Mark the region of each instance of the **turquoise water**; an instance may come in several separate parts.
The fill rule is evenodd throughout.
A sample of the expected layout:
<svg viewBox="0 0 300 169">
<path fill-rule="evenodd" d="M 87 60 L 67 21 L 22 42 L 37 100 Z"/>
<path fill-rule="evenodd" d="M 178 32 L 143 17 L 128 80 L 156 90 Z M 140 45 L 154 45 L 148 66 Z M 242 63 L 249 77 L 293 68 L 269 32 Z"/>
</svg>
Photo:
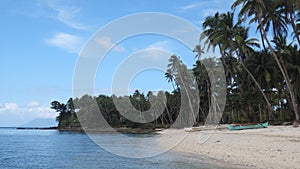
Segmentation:
<svg viewBox="0 0 300 169">
<path fill-rule="evenodd" d="M 116 169 L 133 169 L 137 168 L 152 169 L 163 168 L 161 169 L 179 168 L 177 169 L 186 168 L 220 168 L 210 164 L 206 164 L 204 159 L 198 158 L 191 158 L 191 155 L 186 154 L 174 155 L 174 153 L 168 153 L 152 158 L 136 159 L 121 157 L 105 151 L 98 146 L 93 142 L 90 139 L 86 134 L 73 132 L 61 132 L 54 130 L 19 130 L 12 128 L 0 128 L 0 169 L 13 168 L 27 168 L 33 169 L 38 168 L 53 169 L 55 168 L 60 169 L 78 169 L 84 168 L 91 169 L 95 168 Z M 100 137 L 109 137 L 109 135 L 105 134 Z"/>
</svg>

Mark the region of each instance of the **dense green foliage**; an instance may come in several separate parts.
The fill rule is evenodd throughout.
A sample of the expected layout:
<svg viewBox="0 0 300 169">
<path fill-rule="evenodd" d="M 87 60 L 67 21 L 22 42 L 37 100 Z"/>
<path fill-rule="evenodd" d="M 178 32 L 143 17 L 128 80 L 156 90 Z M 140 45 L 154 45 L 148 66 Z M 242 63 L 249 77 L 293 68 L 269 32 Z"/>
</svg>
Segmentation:
<svg viewBox="0 0 300 169">
<path fill-rule="evenodd" d="M 67 102 L 67 104 L 64 104 L 57 101 L 53 101 L 51 104 L 51 108 L 57 110 L 55 111 L 60 112 L 56 119 L 59 123 L 58 126 L 58 128 L 64 129 L 71 128 L 80 128 L 81 126 L 77 118 L 77 116 L 75 112 L 75 108 L 73 103 L 73 99 L 71 97 Z"/>
<path fill-rule="evenodd" d="M 208 74 L 203 62 L 201 55 L 207 49 L 213 48 L 217 50 L 222 63 L 213 58 L 204 60 L 213 64 L 223 64 L 225 71 L 227 91 L 227 98 L 224 112 L 220 123 L 271 121 L 275 122 L 288 121 L 299 121 L 300 87 L 300 52 L 299 48 L 300 42 L 299 36 L 300 30 L 300 15 L 299 10 L 300 4 L 300 0 L 236 0 L 231 8 L 241 7 L 239 13 L 237 22 L 233 12 L 229 12 L 221 14 L 217 13 L 213 16 L 207 17 L 203 24 L 203 32 L 200 36 L 205 46 L 197 45 L 194 51 L 197 59 L 191 70 L 184 65 L 178 56 L 174 55 L 170 57 L 168 68 L 165 74 L 165 78 L 171 83 L 174 89 L 172 92 L 161 92 L 156 95 L 150 92 L 146 95 L 137 90 L 131 96 L 109 96 L 101 95 L 94 97 L 86 95 L 72 100 L 71 98 L 65 105 L 56 101 L 51 103 L 53 109 L 57 110 L 60 114 L 57 118 L 60 128 L 73 127 L 78 127 L 79 125 L 75 111 L 78 110 L 77 115 L 79 115 L 88 121 L 95 118 L 95 114 L 89 114 L 99 108 L 104 118 L 111 126 L 118 127 L 139 127 L 144 128 L 167 127 L 177 120 L 186 120 L 184 119 L 177 119 L 180 111 L 181 101 L 181 97 L 180 90 L 183 90 L 182 81 L 187 82 L 189 74 L 182 75 L 178 72 L 186 72 L 189 70 L 194 74 L 194 81 L 188 82 L 192 84 L 188 87 L 195 85 L 198 87 L 200 100 L 194 104 L 199 104 L 199 112 L 196 116 L 196 124 L 204 123 L 209 111 L 211 91 L 211 85 Z M 120 100 L 125 97 L 129 98 L 133 106 L 138 110 L 143 112 L 149 110 L 152 105 L 156 108 L 148 112 L 150 117 L 160 113 L 158 108 L 165 105 L 160 103 L 150 104 L 150 97 L 158 97 L 158 95 L 166 95 L 166 107 L 161 115 L 150 123 L 143 124 L 131 121 L 125 118 L 122 114 L 131 111 L 125 106 L 117 110 L 113 101 Z M 246 26 L 248 21 L 250 25 L 257 27 L 257 31 L 260 35 L 260 43 L 258 39 L 249 37 L 249 28 Z M 90 129 L 98 125 L 96 124 L 89 124 Z"/>
</svg>

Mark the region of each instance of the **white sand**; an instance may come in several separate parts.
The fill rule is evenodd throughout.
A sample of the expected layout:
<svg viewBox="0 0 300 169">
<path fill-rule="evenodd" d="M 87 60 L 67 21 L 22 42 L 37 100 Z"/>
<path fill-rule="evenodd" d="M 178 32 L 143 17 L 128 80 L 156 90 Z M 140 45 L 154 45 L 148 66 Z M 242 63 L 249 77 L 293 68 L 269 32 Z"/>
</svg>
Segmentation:
<svg viewBox="0 0 300 169">
<path fill-rule="evenodd" d="M 290 126 L 270 126 L 269 128 L 263 129 L 244 130 L 238 131 L 230 131 L 226 129 L 219 131 L 202 131 L 190 132 L 184 140 L 177 145 L 175 147 L 172 151 L 178 151 L 203 155 L 234 164 L 239 164 L 255 168 L 274 168 L 278 169 L 293 168 L 293 169 L 300 168 L 300 128 L 294 128 Z M 162 136 L 158 141 L 162 147 L 167 147 L 171 140 L 173 140 L 187 133 L 183 130 L 166 130 L 162 132 Z M 204 139 L 208 138 L 206 142 L 203 143 Z"/>
</svg>

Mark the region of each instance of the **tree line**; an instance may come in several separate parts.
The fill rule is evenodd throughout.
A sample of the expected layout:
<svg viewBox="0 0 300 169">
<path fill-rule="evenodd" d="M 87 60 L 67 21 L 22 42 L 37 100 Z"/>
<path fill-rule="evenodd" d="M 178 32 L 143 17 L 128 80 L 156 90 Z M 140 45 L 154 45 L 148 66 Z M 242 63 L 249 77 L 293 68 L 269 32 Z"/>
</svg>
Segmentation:
<svg viewBox="0 0 300 169">
<path fill-rule="evenodd" d="M 155 94 L 151 92 L 144 94 L 137 90 L 132 95 L 126 96 L 110 96 L 100 95 L 96 97 L 85 95 L 80 98 L 71 99 L 65 104 L 54 100 L 50 105 L 60 113 L 57 119 L 60 128 L 75 127 L 81 127 L 77 117 L 87 121 L 93 121 L 94 114 L 87 115 L 97 109 L 99 109 L 103 117 L 112 127 L 139 127 L 143 128 L 168 127 L 178 120 L 185 122 L 193 122 L 193 126 L 204 123 L 209 113 L 209 108 L 214 94 L 211 90 L 212 86 L 207 69 L 202 62 L 210 63 L 216 66 L 223 65 L 226 79 L 226 102 L 224 111 L 221 118 L 220 123 L 230 123 L 257 122 L 270 121 L 275 123 L 287 121 L 294 122 L 294 126 L 299 126 L 300 78 L 300 40 L 299 36 L 300 30 L 300 0 L 236 0 L 232 6 L 232 11 L 221 13 L 217 12 L 212 16 L 208 16 L 202 24 L 203 30 L 200 39 L 204 45 L 197 45 L 194 50 L 195 54 L 195 63 L 190 69 L 183 63 L 179 56 L 174 55 L 170 57 L 168 67 L 165 76 L 166 80 L 173 85 L 173 92 L 159 92 Z M 129 99 L 135 109 L 141 112 L 147 111 L 149 117 L 158 117 L 147 123 L 134 122 L 124 117 L 124 114 L 134 110 L 122 105 L 117 109 L 113 102 L 125 100 L 125 98 Z M 198 89 L 198 100 L 190 100 L 189 104 L 191 113 L 186 117 L 180 115 L 181 99 L 187 95 L 181 95 L 186 88 L 182 83 L 187 84 L 191 91 Z M 207 50 L 216 50 L 216 58 L 202 58 L 203 53 Z M 166 97 L 166 103 L 150 103 L 152 98 L 158 98 L 161 94 Z M 259 37 L 249 37 L 250 26 L 255 27 Z M 190 75 L 184 72 L 191 72 L 193 79 L 189 80 Z M 98 126 L 97 122 L 86 127 Z M 183 127 L 189 123 L 181 123 Z M 161 107 L 165 108 L 160 112 Z"/>
</svg>

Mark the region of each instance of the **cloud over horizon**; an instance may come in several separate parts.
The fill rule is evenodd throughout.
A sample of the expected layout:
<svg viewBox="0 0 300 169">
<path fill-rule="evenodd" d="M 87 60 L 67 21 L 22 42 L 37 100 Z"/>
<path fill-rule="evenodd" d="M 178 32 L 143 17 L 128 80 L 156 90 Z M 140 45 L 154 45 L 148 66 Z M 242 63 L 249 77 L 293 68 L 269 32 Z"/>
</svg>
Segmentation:
<svg viewBox="0 0 300 169">
<path fill-rule="evenodd" d="M 101 38 L 96 38 L 95 41 L 98 45 L 105 49 L 110 49 L 111 47 L 113 51 L 120 52 L 124 52 L 125 50 L 125 48 L 124 47 L 120 45 L 115 45 L 117 44 L 113 43 L 110 37 L 99 37 Z"/>
<path fill-rule="evenodd" d="M 81 48 L 83 43 L 82 38 L 71 34 L 60 32 L 58 33 L 57 33 L 52 37 L 48 39 L 45 39 L 45 42 L 48 44 L 62 49 L 65 50 L 70 53 L 74 53 L 78 54 Z"/>
<path fill-rule="evenodd" d="M 39 103 L 36 101 L 32 101 L 25 106 L 20 106 L 16 103 L 10 102 L 2 104 L 0 104 L 0 126 L 14 126 L 21 125 L 28 122 L 38 118 L 44 119 L 48 119 L 49 118 L 54 119 L 58 114 L 56 111 L 51 109 L 49 105 L 43 105 Z"/>
</svg>

